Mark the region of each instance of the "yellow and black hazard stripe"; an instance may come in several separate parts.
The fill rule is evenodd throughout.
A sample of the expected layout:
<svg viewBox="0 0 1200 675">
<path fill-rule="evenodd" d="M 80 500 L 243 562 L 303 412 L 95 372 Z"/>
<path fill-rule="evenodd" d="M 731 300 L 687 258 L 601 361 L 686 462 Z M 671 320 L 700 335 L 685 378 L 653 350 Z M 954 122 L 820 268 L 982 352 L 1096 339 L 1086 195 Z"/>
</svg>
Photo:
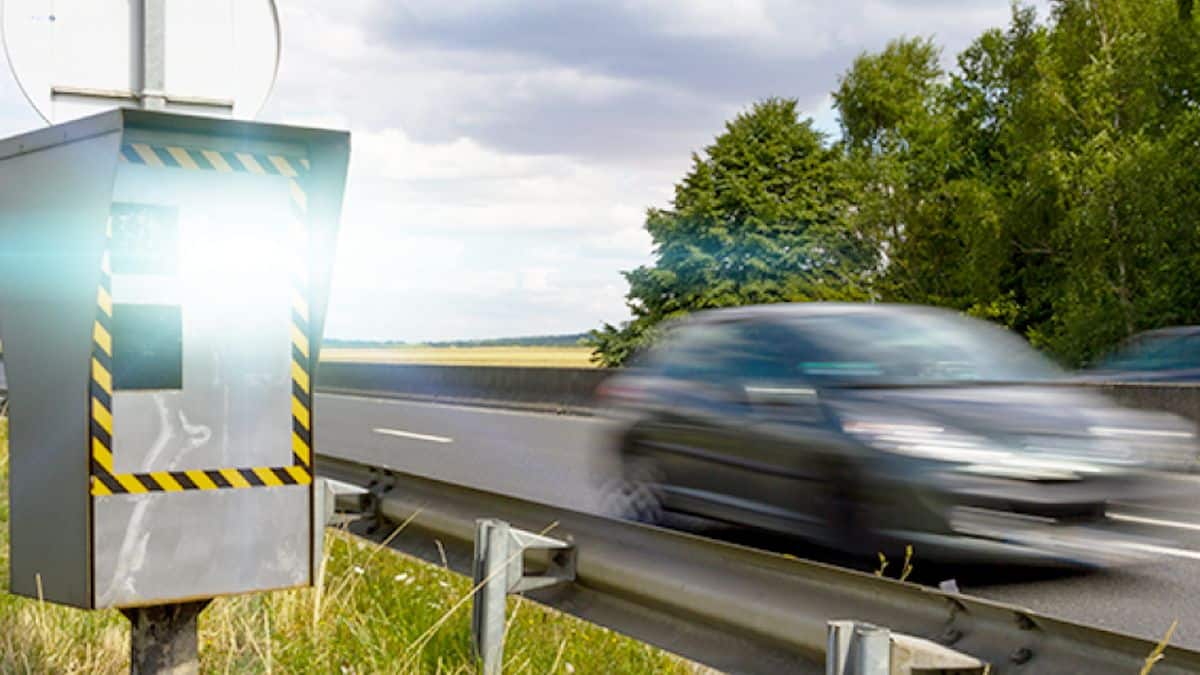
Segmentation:
<svg viewBox="0 0 1200 675">
<path fill-rule="evenodd" d="M 308 158 L 295 158 L 282 155 L 201 149 L 178 146 L 158 146 L 135 142 L 122 144 L 120 157 L 122 161 L 154 167 L 168 167 L 185 169 L 282 175 L 294 178 L 309 170 Z"/>
<path fill-rule="evenodd" d="M 100 281 L 97 292 L 97 310 L 93 330 L 93 342 L 90 385 L 90 426 L 92 489 L 93 494 L 110 494 L 119 490 L 120 484 L 113 479 L 112 444 L 112 396 L 113 392 L 112 363 L 112 323 L 113 303 L 111 295 L 111 271 L 110 256 L 107 244 L 102 257 Z M 111 240 L 111 220 L 105 237 Z"/>
<path fill-rule="evenodd" d="M 113 425 L 111 264 L 108 246 L 103 254 L 101 278 L 97 295 L 97 317 L 95 321 L 91 385 L 91 445 L 92 495 L 101 495 L 293 485 L 309 485 L 312 481 L 312 381 L 313 360 L 310 336 L 308 246 L 308 201 L 305 186 L 310 165 L 308 159 L 278 155 L 222 151 L 175 146 L 154 146 L 142 143 L 126 143 L 121 146 L 121 161 L 153 167 L 284 176 L 288 180 L 292 214 L 292 226 L 289 232 L 295 253 L 291 273 L 293 291 L 291 304 L 292 446 L 292 465 L 284 467 L 227 468 L 209 470 L 165 471 L 145 473 L 117 473 L 114 469 L 112 450 Z"/>
<path fill-rule="evenodd" d="M 307 485 L 312 481 L 309 472 L 302 467 L 296 466 L 270 468 L 266 467 L 210 470 L 164 471 L 145 473 L 127 473 L 119 474 L 96 468 L 93 459 L 93 481 L 92 494 L 98 496 L 127 493 L 169 492 L 189 490 L 212 490 L 230 488 L 271 487 L 290 485 Z"/>
</svg>

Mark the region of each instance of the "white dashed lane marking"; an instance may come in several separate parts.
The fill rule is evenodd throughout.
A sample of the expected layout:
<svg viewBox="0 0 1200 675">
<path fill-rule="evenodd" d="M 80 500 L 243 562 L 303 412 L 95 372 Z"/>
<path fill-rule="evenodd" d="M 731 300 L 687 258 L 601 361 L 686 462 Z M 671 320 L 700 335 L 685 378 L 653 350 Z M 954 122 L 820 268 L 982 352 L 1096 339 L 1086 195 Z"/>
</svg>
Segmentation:
<svg viewBox="0 0 1200 675">
<path fill-rule="evenodd" d="M 1196 531 L 1200 531 L 1200 523 L 1192 523 L 1129 515 L 1117 513 L 1111 513 L 1108 517 L 1115 520 L 1155 526 Z"/>
<path fill-rule="evenodd" d="M 387 428 L 374 428 L 373 431 L 378 434 L 436 443 L 449 443 L 454 442 L 452 438 L 441 436 L 422 434 L 400 430 Z"/>
</svg>

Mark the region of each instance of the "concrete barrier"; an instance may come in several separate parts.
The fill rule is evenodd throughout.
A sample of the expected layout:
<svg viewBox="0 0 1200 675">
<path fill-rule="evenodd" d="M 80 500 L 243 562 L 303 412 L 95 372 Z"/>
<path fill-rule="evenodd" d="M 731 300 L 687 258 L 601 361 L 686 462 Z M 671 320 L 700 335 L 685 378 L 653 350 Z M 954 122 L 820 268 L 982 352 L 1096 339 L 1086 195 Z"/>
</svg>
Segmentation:
<svg viewBox="0 0 1200 675">
<path fill-rule="evenodd" d="M 1128 407 L 1173 413 L 1186 418 L 1200 426 L 1200 384 L 1114 383 L 1089 384 L 1088 386 L 1097 388 L 1114 400 Z"/>
<path fill-rule="evenodd" d="M 486 405 L 580 414 L 587 414 L 594 405 L 595 391 L 604 380 L 619 371 L 598 369 L 480 366 L 455 366 L 334 362 L 321 362 L 317 374 L 317 390 L 329 393 L 361 394 L 473 405 Z M 1130 407 L 1174 413 L 1200 425 L 1200 384 L 1103 382 L 1061 382 L 1056 386 L 1075 386 L 1098 390 L 1117 402 Z"/>
<path fill-rule="evenodd" d="M 595 389 L 612 372 L 595 369 L 475 366 L 452 366 L 334 362 L 321 362 L 317 371 L 317 389 L 323 392 L 377 395 L 452 403 L 499 406 L 586 414 L 593 405 Z"/>
</svg>

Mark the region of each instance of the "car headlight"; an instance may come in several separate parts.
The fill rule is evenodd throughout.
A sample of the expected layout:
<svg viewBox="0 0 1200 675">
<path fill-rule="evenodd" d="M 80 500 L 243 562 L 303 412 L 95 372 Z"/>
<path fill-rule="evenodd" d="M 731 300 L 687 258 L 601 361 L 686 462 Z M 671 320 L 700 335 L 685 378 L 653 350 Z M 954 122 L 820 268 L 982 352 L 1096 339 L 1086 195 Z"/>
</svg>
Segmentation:
<svg viewBox="0 0 1200 675">
<path fill-rule="evenodd" d="M 1194 434 L 1186 431 L 1124 427 L 1091 426 L 1087 429 L 1093 435 L 1102 437 L 1154 439 L 1194 439 Z"/>
<path fill-rule="evenodd" d="M 1136 459 L 1151 468 L 1163 470 L 1188 470 L 1196 463 L 1198 450 L 1195 434 L 1181 429 L 1125 426 L 1092 426 L 1087 429 L 1091 435 L 1108 446 L 1121 449 L 1127 455 Z"/>
<path fill-rule="evenodd" d="M 1015 457 L 1011 452 L 990 447 L 987 439 L 971 434 L 932 424 L 898 423 L 878 421 L 856 421 L 844 422 L 843 430 L 871 447 L 884 451 L 914 457 L 950 462 L 976 464 L 999 464 L 1012 461 Z"/>
<path fill-rule="evenodd" d="M 901 423 L 856 420 L 843 423 L 843 430 L 872 447 L 885 452 L 957 464 L 955 472 L 995 478 L 1031 481 L 1074 481 L 1084 475 L 1102 473 L 1104 469 L 1089 462 L 1049 456 L 1032 456 L 1027 452 L 998 448 L 995 441 L 980 436 L 934 424 Z"/>
</svg>

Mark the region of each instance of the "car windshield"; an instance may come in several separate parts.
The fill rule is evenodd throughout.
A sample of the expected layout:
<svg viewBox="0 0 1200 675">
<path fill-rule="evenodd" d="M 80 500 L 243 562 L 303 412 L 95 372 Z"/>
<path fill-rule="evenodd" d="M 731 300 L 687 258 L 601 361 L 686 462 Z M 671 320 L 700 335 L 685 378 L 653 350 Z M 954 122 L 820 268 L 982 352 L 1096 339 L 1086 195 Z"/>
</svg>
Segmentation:
<svg viewBox="0 0 1200 675">
<path fill-rule="evenodd" d="M 885 312 L 857 312 L 808 318 L 796 322 L 804 342 L 798 366 L 799 373 L 806 377 L 836 381 L 883 383 L 919 383 L 976 381 L 1009 382 L 1050 379 L 1063 376 L 1062 370 L 1015 334 L 986 322 L 946 313 L 898 310 Z"/>
</svg>

